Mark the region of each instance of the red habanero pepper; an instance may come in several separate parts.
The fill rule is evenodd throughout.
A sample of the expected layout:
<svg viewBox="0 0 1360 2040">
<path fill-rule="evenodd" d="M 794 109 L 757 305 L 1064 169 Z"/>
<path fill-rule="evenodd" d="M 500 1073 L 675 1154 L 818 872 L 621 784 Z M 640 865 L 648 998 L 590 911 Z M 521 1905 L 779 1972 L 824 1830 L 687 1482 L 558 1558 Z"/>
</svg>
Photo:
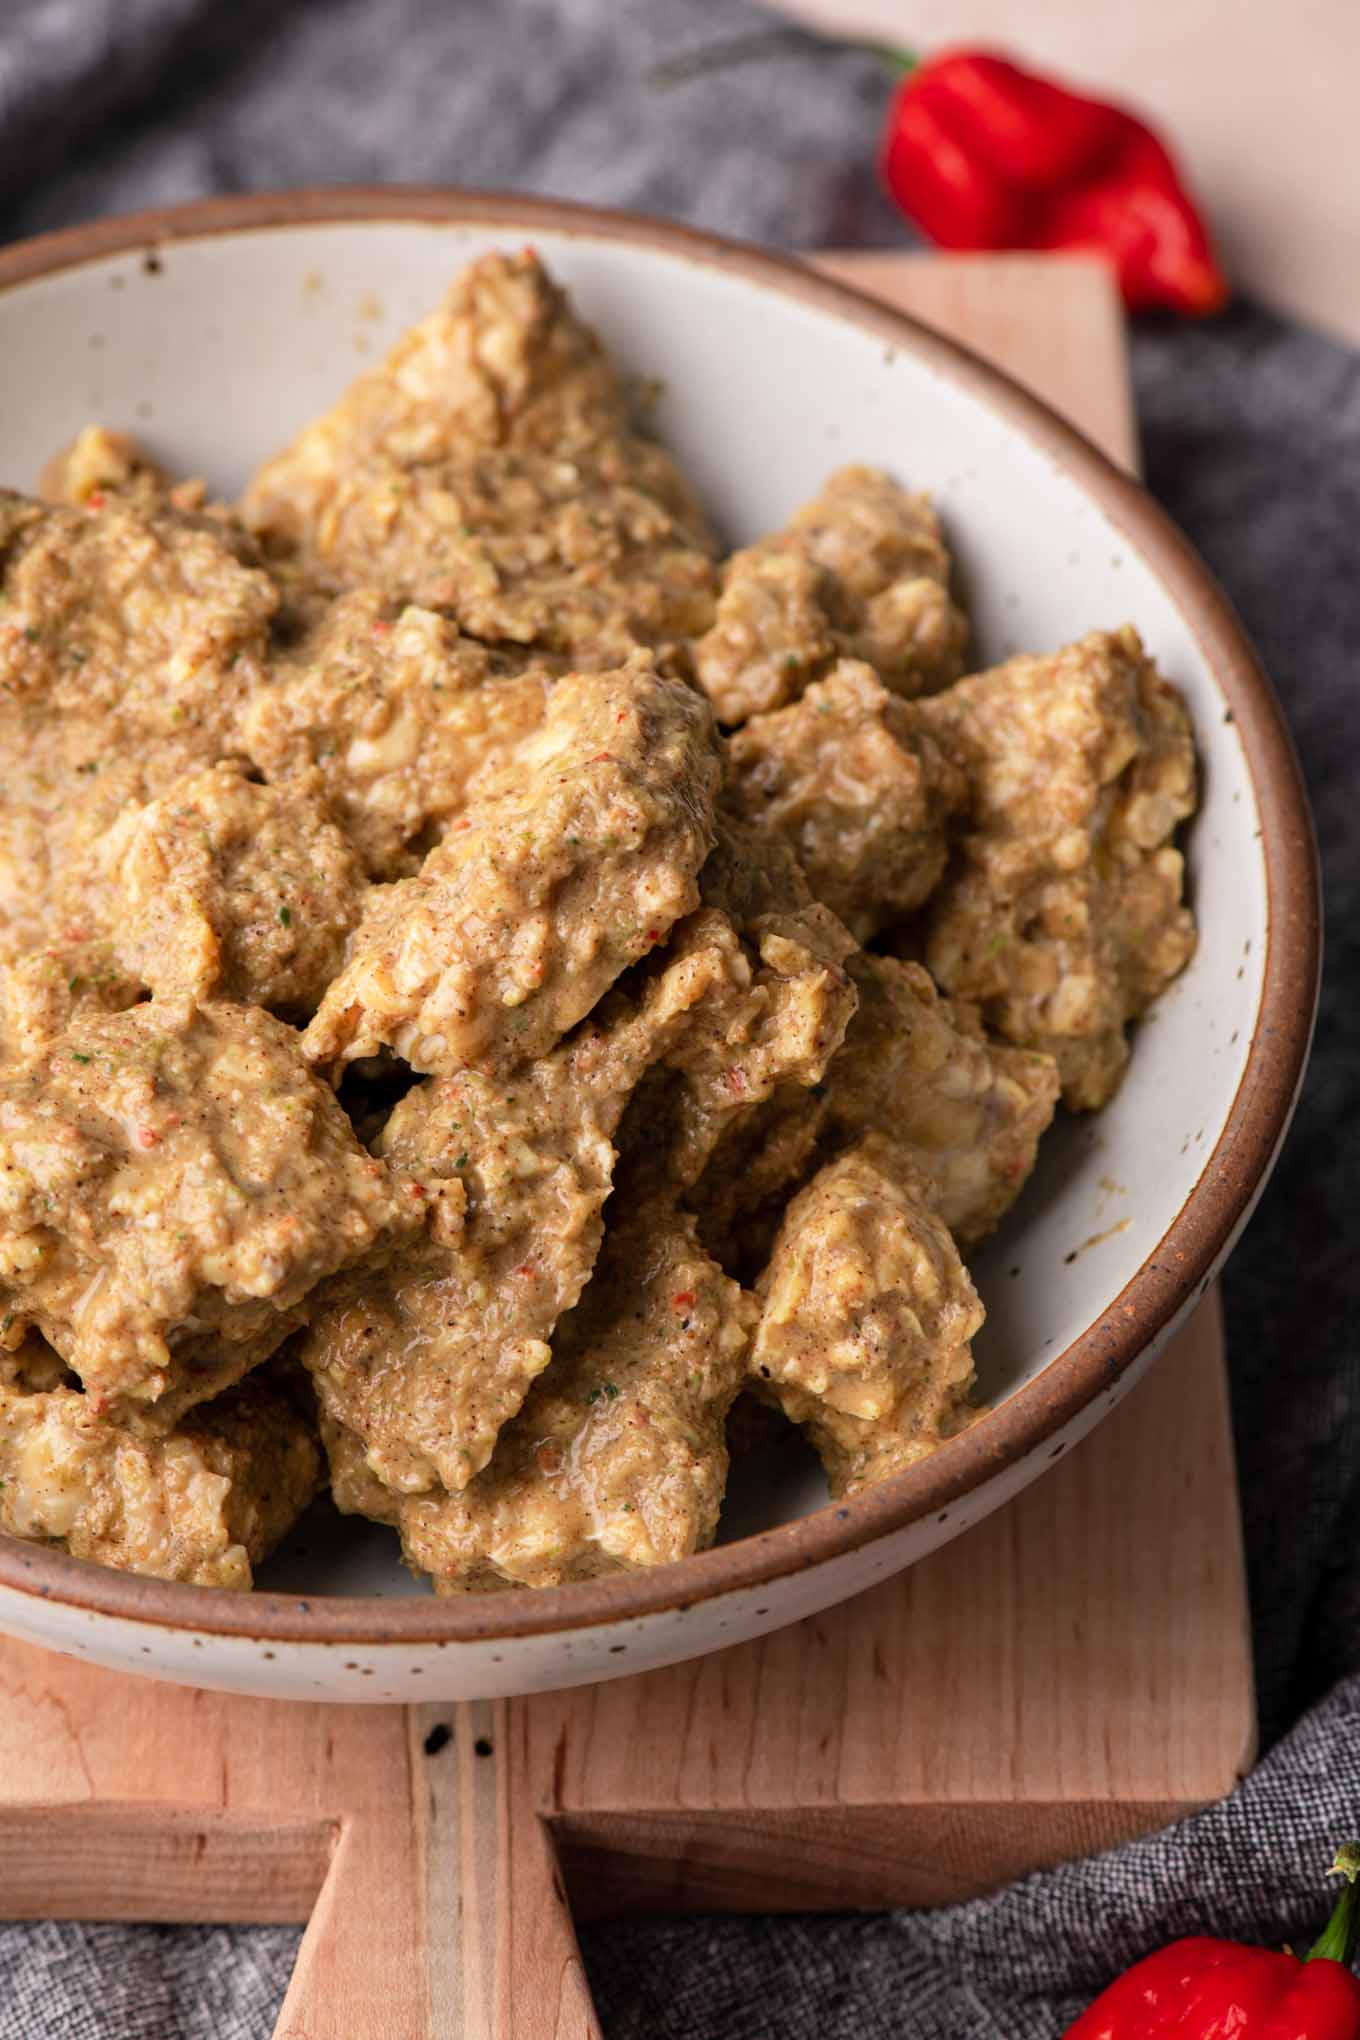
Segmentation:
<svg viewBox="0 0 1360 2040">
<path fill-rule="evenodd" d="M 1205 228 L 1165 146 L 1145 125 L 1119 107 L 1085 97 L 985 50 L 955 50 L 932 57 L 905 72 L 890 103 L 880 150 L 880 173 L 891 198 L 931 242 L 952 249 L 1059 249 L 1097 253 L 1110 260 L 1129 308 L 1160 306 L 1196 315 L 1220 309 L 1229 293 Z"/>
<path fill-rule="evenodd" d="M 1288 1954 L 1205 1937 L 1182 1938 L 1136 1964 L 1105 1991 L 1069 2029 L 1064 2040 L 1360 2040 L 1360 1982 L 1347 1966 L 1354 1948 L 1360 1903 L 1360 1844 L 1339 1850 L 1333 1869 L 1349 1879 L 1327 1928 L 1304 1961 Z"/>
</svg>

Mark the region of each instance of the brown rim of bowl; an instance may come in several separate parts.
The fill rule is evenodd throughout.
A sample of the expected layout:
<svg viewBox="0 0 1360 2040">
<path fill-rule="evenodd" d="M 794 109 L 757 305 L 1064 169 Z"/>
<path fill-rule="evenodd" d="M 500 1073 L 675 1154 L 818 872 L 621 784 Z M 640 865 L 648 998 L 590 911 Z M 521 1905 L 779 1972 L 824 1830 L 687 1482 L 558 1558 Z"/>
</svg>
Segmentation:
<svg viewBox="0 0 1360 2040">
<path fill-rule="evenodd" d="M 1166 1234 L 1103 1314 L 1023 1390 L 935 1455 L 870 1492 L 788 1524 L 655 1570 L 533 1592 L 457 1599 L 218 1594 L 117 1572 L 0 1533 L 0 1586 L 102 1615 L 254 1641 L 412 1645 L 507 1640 L 671 1613 L 838 1558 L 939 1512 L 1026 1457 L 1109 1388 L 1207 1283 L 1247 1217 L 1288 1125 L 1305 1068 L 1321 958 L 1318 869 L 1307 796 L 1281 709 L 1224 594 L 1186 540 L 1143 489 L 1060 417 L 1001 372 L 915 320 L 785 257 L 648 217 L 530 198 L 427 187 L 358 187 L 216 198 L 57 232 L 0 250 L 0 290 L 103 258 L 231 232 L 369 221 L 485 225 L 517 236 L 552 230 L 631 244 L 723 270 L 855 325 L 916 356 L 976 396 L 1056 460 L 1142 553 L 1187 618 L 1234 716 L 1263 822 L 1268 925 L 1260 1001 L 1243 1076 L 1225 1124 L 1196 1184 Z"/>
</svg>

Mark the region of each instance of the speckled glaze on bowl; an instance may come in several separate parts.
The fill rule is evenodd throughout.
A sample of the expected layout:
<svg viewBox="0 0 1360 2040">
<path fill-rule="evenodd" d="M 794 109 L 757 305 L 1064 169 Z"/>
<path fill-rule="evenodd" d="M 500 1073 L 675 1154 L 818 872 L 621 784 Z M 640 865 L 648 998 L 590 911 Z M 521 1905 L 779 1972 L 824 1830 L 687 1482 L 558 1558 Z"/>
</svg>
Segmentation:
<svg viewBox="0 0 1360 2040">
<path fill-rule="evenodd" d="M 975 1264 L 990 1318 L 977 1352 L 990 1415 L 917 1468 L 846 1505 L 828 1506 L 819 1478 L 795 1463 L 745 1472 L 722 1545 L 673 1567 L 556 1590 L 438 1601 L 405 1578 L 386 1532 L 320 1521 L 293 1539 L 253 1597 L 134 1579 L 0 1536 L 0 1629 L 101 1663 L 183 1682 L 278 1697 L 378 1700 L 492 1697 L 581 1683 L 695 1656 L 811 1614 L 914 1562 L 1009 1499 L 1094 1426 L 1136 1379 L 1207 1287 L 1249 1214 L 1284 1135 L 1307 1055 L 1320 957 L 1316 867 L 1307 804 L 1279 710 L 1231 611 L 1200 561 L 1139 487 L 1008 379 L 921 327 L 788 261 L 655 222 L 512 198 L 390 188 L 227 199 L 60 234 L 0 251 L 0 481 L 30 487 L 47 455 L 91 417 L 140 433 L 172 466 L 228 491 L 432 303 L 460 264 L 492 246 L 534 241 L 629 369 L 661 382 L 657 420 L 733 543 L 780 522 L 840 462 L 868 459 L 937 497 L 975 619 L 980 663 L 1130 619 L 1190 700 L 1204 767 L 1204 801 L 1187 846 L 1202 943 L 1193 964 L 1140 1030 L 1126 1086 L 1105 1114 L 1057 1128 L 1018 1210 Z"/>
</svg>

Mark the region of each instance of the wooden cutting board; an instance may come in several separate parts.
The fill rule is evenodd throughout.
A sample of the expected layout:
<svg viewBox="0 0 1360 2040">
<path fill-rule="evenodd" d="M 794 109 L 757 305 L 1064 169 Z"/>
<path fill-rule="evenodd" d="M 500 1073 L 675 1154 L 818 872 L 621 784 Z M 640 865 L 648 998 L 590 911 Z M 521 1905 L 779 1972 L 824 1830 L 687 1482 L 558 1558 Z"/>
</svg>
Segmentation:
<svg viewBox="0 0 1360 2040">
<path fill-rule="evenodd" d="M 688 1666 L 531 1701 L 403 1708 L 274 1704 L 148 1684 L 0 1640 L 0 1912 L 12 1917 L 184 1921 L 310 1921 L 275 2040 L 583 2040 L 597 2032 L 570 1914 L 644 1908 L 767 1910 L 940 1903 L 1162 1824 L 1228 1791 L 1253 1750 L 1254 1710 L 1242 1557 L 1217 1301 L 1213 1295 L 1152 1373 L 1083 1445 L 1007 1508 L 900 1578 L 812 1621 Z M 1120 312 L 1101 270 L 1077 262 L 836 255 L 824 265 L 992 354 L 1130 465 L 1135 445 Z"/>
</svg>

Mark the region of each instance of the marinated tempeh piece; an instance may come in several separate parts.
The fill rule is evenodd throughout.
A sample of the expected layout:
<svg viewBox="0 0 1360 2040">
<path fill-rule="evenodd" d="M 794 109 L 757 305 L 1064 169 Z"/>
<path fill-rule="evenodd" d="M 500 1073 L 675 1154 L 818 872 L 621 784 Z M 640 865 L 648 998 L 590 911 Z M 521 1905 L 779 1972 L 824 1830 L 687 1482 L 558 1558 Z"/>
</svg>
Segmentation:
<svg viewBox="0 0 1360 2040">
<path fill-rule="evenodd" d="M 328 605 L 317 625 L 275 663 L 269 680 L 248 698 L 240 724 L 240 747 L 273 784 L 306 786 L 318 773 L 332 809 L 373 879 L 392 879 L 413 874 L 431 843 L 509 761 L 516 746 L 542 724 L 554 676 L 544 662 L 525 670 L 526 654 L 502 655 L 461 634 L 452 621 L 428 609 L 401 607 L 375 591 L 361 589 Z"/>
<path fill-rule="evenodd" d="M 1194 750 L 1183 700 L 1147 657 L 1135 630 L 1093 634 L 1049 657 L 1023 657 L 970 678 L 920 710 L 967 773 L 971 790 L 967 824 L 954 867 L 929 909 L 926 960 L 945 991 L 978 1004 L 987 1027 L 1018 1044 L 1047 1051 L 1058 1061 L 1065 1102 L 1078 1109 L 1097 1109 L 1117 1089 L 1129 1053 L 1124 1029 L 1178 974 L 1194 951 L 1195 923 L 1183 900 L 1183 859 L 1171 839 L 1197 802 Z"/>
<path fill-rule="evenodd" d="M 99 511 L 113 498 L 148 517 L 181 512 L 216 530 L 226 546 L 246 565 L 261 565 L 257 545 L 232 508 L 212 496 L 203 478 L 175 476 L 150 455 L 133 435 L 90 423 L 44 467 L 38 489 L 44 502 Z"/>
<path fill-rule="evenodd" d="M 1058 1095 L 1058 1070 L 1049 1055 L 988 1041 L 967 1010 L 942 999 L 921 966 L 863 953 L 847 966 L 860 1000 L 843 1047 L 827 1071 L 824 1127 L 836 1136 L 852 1139 L 874 1130 L 889 1136 L 912 1170 L 931 1180 L 938 1215 L 963 1245 L 974 1244 L 992 1230 L 1016 1198 L 1033 1167 L 1040 1138 L 1051 1122 Z"/>
<path fill-rule="evenodd" d="M 923 1419 L 915 1399 L 910 1394 L 887 1416 L 877 1421 L 854 1417 L 789 1387 L 771 1401 L 790 1421 L 798 1423 L 823 1463 L 832 1497 L 843 1501 L 911 1468 L 987 1412 L 969 1400 L 972 1361 L 961 1353 L 957 1363 L 969 1371 L 953 1387 L 941 1386 L 938 1432 L 931 1429 L 932 1418 Z"/>
<path fill-rule="evenodd" d="M 34 1323 L 82 1379 L 95 1413 L 165 1425 L 246 1373 L 302 1321 L 307 1293 L 319 1279 L 364 1257 L 406 1228 L 412 1199 L 356 1141 L 334 1096 L 304 1066 L 295 1032 L 258 1009 L 221 1004 L 196 1009 L 156 1002 L 113 1015 L 86 1010 L 41 1057 L 0 1077 L 0 1315 Z"/>
<path fill-rule="evenodd" d="M 796 701 L 838 656 L 864 661 L 894 693 L 911 697 L 946 685 L 961 673 L 968 625 L 949 595 L 950 558 L 928 499 L 909 494 L 878 470 L 854 465 L 839 471 L 785 529 L 732 556 L 724 570 L 715 623 L 694 647 L 694 669 L 722 724 L 738 724 Z"/>
<path fill-rule="evenodd" d="M 840 1049 L 811 1091 L 783 1085 L 740 1120 L 717 1148 L 694 1197 L 705 1241 L 731 1269 L 758 1265 L 767 1253 L 785 1199 L 804 1181 L 816 1158 L 876 1130 L 887 1138 L 879 1163 L 902 1170 L 914 1193 L 919 1178 L 929 1182 L 933 1206 L 961 1245 L 973 1245 L 994 1229 L 1032 1172 L 1040 1138 L 1052 1120 L 1058 1093 L 1057 1068 L 1049 1056 L 987 1041 L 970 1010 L 943 1000 L 922 967 L 860 951 L 845 965 L 859 1002 Z"/>
<path fill-rule="evenodd" d="M 241 1589 L 252 1586 L 252 1571 L 287 1533 L 322 1484 L 322 1454 L 312 1425 L 279 1389 L 257 1378 L 193 1413 L 164 1438 L 144 1439 L 97 1416 L 90 1398 L 66 1386 L 36 1392 L 0 1386 L 0 1527 L 19 1537 L 62 1544 L 73 1556 L 160 1579 Z"/>
<path fill-rule="evenodd" d="M 609 675 L 569 675 L 553 690 L 543 728 L 519 747 L 505 773 L 428 858 L 419 876 L 377 892 L 353 939 L 350 962 L 330 988 L 303 1041 L 311 1060 L 329 1066 L 392 1047 L 417 1069 L 446 1075 L 475 1062 L 507 1067 L 545 1052 L 591 1009 L 623 970 L 663 942 L 670 927 L 698 903 L 696 876 L 713 841 L 713 808 L 720 767 L 709 711 L 692 689 L 635 664 Z"/>
<path fill-rule="evenodd" d="M 786 532 L 735 552 L 724 565 L 713 625 L 693 646 L 693 668 L 721 723 L 732 726 L 795 701 L 810 681 L 825 672 L 840 650 L 828 615 L 824 572 Z"/>
<path fill-rule="evenodd" d="M 824 1143 L 828 1114 L 826 1083 L 819 1081 L 809 1087 L 777 1083 L 769 1095 L 729 1121 L 686 1200 L 698 1217 L 702 1242 L 728 1272 L 752 1280 L 766 1264 L 787 1203 L 825 1157 Z"/>
<path fill-rule="evenodd" d="M 924 1179 L 912 1180 L 874 1134 L 823 1168 L 790 1205 L 756 1294 L 761 1309 L 749 1358 L 752 1380 L 807 1431 L 825 1461 L 834 1495 L 847 1495 L 927 1454 L 967 1419 L 966 1397 L 974 1376 L 970 1343 L 985 1315 L 949 1232 L 933 1210 L 932 1186 Z"/>
<path fill-rule="evenodd" d="M 41 1056 L 76 1020 L 91 1012 L 122 1012 L 145 996 L 145 986 L 122 967 L 109 942 L 88 942 L 32 950 L 7 962 L 0 960 L 0 1065 L 25 1063 Z"/>
<path fill-rule="evenodd" d="M 382 363 L 360 376 L 334 408 L 312 423 L 258 473 L 245 498 L 252 519 L 268 532 L 297 543 L 326 510 L 335 481 L 379 454 L 411 466 L 496 447 L 566 457 L 629 428 L 629 401 L 624 381 L 596 334 L 575 316 L 566 293 L 554 283 L 531 248 L 511 254 L 495 251 L 469 265 L 455 279 L 443 303 L 401 336 Z M 676 510 L 694 515 L 692 494 L 663 450 L 643 441 L 638 458 L 649 462 L 653 493 Z"/>
<path fill-rule="evenodd" d="M 728 915 L 736 927 L 748 937 L 776 915 L 800 915 L 810 908 L 816 912 L 809 883 L 789 845 L 771 832 L 759 829 L 732 809 L 725 782 L 716 811 L 714 847 L 699 877 L 703 900 Z M 857 946 L 851 936 L 842 931 L 847 954 Z M 730 745 L 723 762 L 730 763 Z"/>
<path fill-rule="evenodd" d="M 710 1007 L 710 1025 L 685 1037 L 673 1062 L 684 1082 L 654 1072 L 631 1115 L 638 1120 L 638 1141 L 699 1213 L 704 1242 L 730 1268 L 744 1260 L 751 1236 L 747 1221 L 795 1183 L 816 1145 L 825 1111 L 823 1081 L 852 1023 L 858 995 L 848 968 L 856 943 L 834 914 L 811 898 L 806 879 L 784 841 L 723 811 L 719 816 L 718 841 L 700 880 L 705 900 L 741 931 L 752 964 L 747 1004 Z"/>
<path fill-rule="evenodd" d="M 401 601 L 447 612 L 464 630 L 488 643 L 530 648 L 590 669 L 610 667 L 642 647 L 668 667 L 712 618 L 716 572 L 711 556 L 660 502 L 632 482 L 626 461 L 602 467 L 593 449 L 573 458 L 500 452 L 404 470 L 386 463 L 340 482 L 323 553 L 298 563 L 323 589 L 375 585 Z"/>
<path fill-rule="evenodd" d="M 720 799 L 714 848 L 699 877 L 703 901 L 726 915 L 748 943 L 759 950 L 768 939 L 787 939 L 838 965 L 858 949 L 855 939 L 831 911 L 813 899 L 805 874 L 785 841 L 769 831 L 751 826 Z"/>
<path fill-rule="evenodd" d="M 906 694 L 931 691 L 955 678 L 961 669 L 968 624 L 947 594 L 952 565 L 934 509 L 925 495 L 906 492 L 881 470 L 853 464 L 834 473 L 817 496 L 795 515 L 788 530 L 794 544 L 824 572 L 828 615 L 847 655 L 868 662 L 891 688 Z"/>
<path fill-rule="evenodd" d="M 157 993 L 201 999 L 212 994 L 302 1016 L 313 1012 L 344 961 L 347 935 L 359 918 L 368 888 L 359 860 L 331 818 L 317 782 L 293 784 L 287 791 L 253 782 L 239 762 L 225 762 L 177 781 L 158 799 L 120 819 L 97 855 L 112 890 L 114 951 L 128 973 Z"/>
<path fill-rule="evenodd" d="M 243 511 L 272 554 L 305 558 L 309 572 L 336 590 L 366 585 L 451 614 L 475 635 L 567 653 L 579 664 L 612 665 L 640 644 L 666 658 L 711 621 L 715 580 L 711 539 L 692 493 L 667 454 L 632 429 L 625 386 L 595 336 L 576 319 L 564 295 L 529 251 L 518 256 L 490 255 L 464 272 L 441 307 L 403 337 L 389 356 L 255 477 Z"/>
<path fill-rule="evenodd" d="M 504 1435 L 490 1464 L 461 1494 L 382 1498 L 367 1484 L 351 1443 L 327 1433 L 337 1502 L 397 1523 L 409 1562 L 432 1575 L 440 1592 L 477 1591 L 504 1585 L 544 1586 L 674 1561 L 712 1541 L 727 1473 L 725 1420 L 742 1380 L 755 1305 L 698 1247 L 692 1219 L 644 1200 L 611 1227 L 598 1269 L 582 1300 L 557 1330 L 552 1364 Z"/>
<path fill-rule="evenodd" d="M 967 781 L 923 722 L 918 706 L 887 692 L 868 665 L 844 659 L 790 707 L 752 718 L 732 737 L 725 800 L 759 832 L 775 832 L 795 853 L 815 897 L 831 909 L 861 942 L 922 905 L 946 869 L 946 819 L 964 803 Z"/>
<path fill-rule="evenodd" d="M 89 854 L 124 810 L 155 795 L 183 772 L 225 754 L 239 705 L 262 675 L 270 622 L 280 597 L 267 575 L 238 558 L 224 530 L 205 519 L 167 514 L 147 516 L 115 498 L 88 510 L 46 508 L 0 492 L 0 753 L 4 767 L 4 798 L 0 805 L 0 955 L 99 935 L 107 926 L 109 905 L 88 872 Z"/>
<path fill-rule="evenodd" d="M 711 907 L 694 916 L 677 938 L 676 953 L 683 953 L 686 942 L 722 945 L 728 958 L 726 971 L 654 1068 L 631 1108 L 622 1141 L 644 1173 L 675 1193 L 688 1191 L 700 1180 L 716 1150 L 776 1088 L 816 1086 L 844 1038 L 857 998 L 842 961 L 852 944 L 832 917 L 813 905 L 792 915 L 766 917 L 742 943 L 727 918 Z"/>
<path fill-rule="evenodd" d="M 201 484 L 193 482 L 177 485 L 185 497 L 178 506 L 171 502 L 176 485 L 162 466 L 149 456 L 133 436 L 90 423 L 47 464 L 41 476 L 40 493 L 47 502 L 97 510 L 103 507 L 102 498 L 113 493 L 147 513 L 170 507 L 200 508 L 205 493 Z"/>
<path fill-rule="evenodd" d="M 549 1340 L 559 1317 L 576 1303 L 596 1261 L 616 1157 L 612 1141 L 627 1102 L 646 1067 L 708 1021 L 710 1005 L 744 993 L 751 975 L 741 944 L 720 915 L 695 915 L 630 996 L 622 990 L 555 1052 L 498 1081 L 476 1068 L 419 1086 L 396 1105 L 377 1143 L 378 1152 L 421 1188 L 430 1205 L 425 1231 L 385 1272 L 362 1268 L 333 1282 L 318 1296 L 302 1352 L 327 1417 L 360 1439 L 371 1475 L 396 1490 L 461 1489 L 487 1462 L 500 1429 L 515 1413 L 550 1357 Z"/>
<path fill-rule="evenodd" d="M 402 1492 L 463 1487 L 488 1460 L 501 1426 L 513 1416 L 550 1356 L 547 1341 L 559 1316 L 576 1302 L 595 1261 L 615 1156 L 611 1138 L 623 1105 L 608 1065 L 597 1073 L 574 1047 L 530 1066 L 508 1091 L 472 1071 L 419 1086 L 396 1106 L 377 1144 L 380 1152 L 418 1182 L 429 1209 L 424 1233 L 384 1272 L 362 1269 L 328 1283 L 316 1298 L 302 1352 L 325 1414 L 360 1437 L 370 1469 L 384 1484 Z"/>
</svg>

